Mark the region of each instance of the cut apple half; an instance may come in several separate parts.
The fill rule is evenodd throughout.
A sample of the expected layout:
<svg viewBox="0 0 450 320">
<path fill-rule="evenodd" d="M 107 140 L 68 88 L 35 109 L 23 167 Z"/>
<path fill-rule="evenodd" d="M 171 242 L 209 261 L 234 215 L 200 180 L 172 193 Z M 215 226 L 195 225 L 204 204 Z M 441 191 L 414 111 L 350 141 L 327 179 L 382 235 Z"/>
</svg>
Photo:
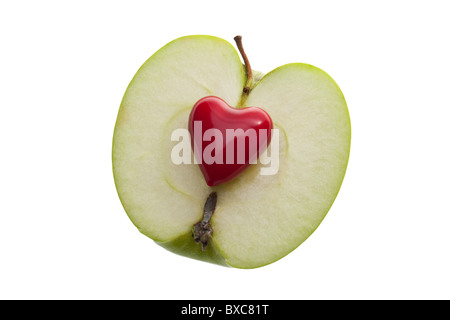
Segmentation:
<svg viewBox="0 0 450 320">
<path fill-rule="evenodd" d="M 350 121 L 345 99 L 338 86 L 329 75 L 314 66 L 298 63 L 284 65 L 268 73 L 260 79 L 255 79 L 248 96 L 243 99 L 243 92 L 247 82 L 247 73 L 235 48 L 225 40 L 210 36 L 188 36 L 174 40 L 162 48 L 146 61 L 133 78 L 123 98 L 115 126 L 112 157 L 115 183 L 122 205 L 133 223 L 141 232 L 163 247 L 178 254 L 213 263 L 241 268 L 254 268 L 266 265 L 278 260 L 293 250 L 310 236 L 326 215 L 338 193 L 346 171 L 350 147 Z M 274 128 L 278 129 L 279 160 L 277 174 L 261 175 L 262 163 L 254 164 L 232 181 L 215 187 L 208 187 L 197 164 L 174 164 L 171 158 L 171 151 L 178 142 L 171 140 L 174 129 L 187 128 L 190 111 L 197 101 L 206 96 L 217 96 L 233 107 L 260 107 L 272 117 Z M 205 249 L 193 240 L 193 226 L 202 219 L 205 202 L 213 191 L 217 194 L 217 201 L 210 223 L 213 232 Z"/>
</svg>

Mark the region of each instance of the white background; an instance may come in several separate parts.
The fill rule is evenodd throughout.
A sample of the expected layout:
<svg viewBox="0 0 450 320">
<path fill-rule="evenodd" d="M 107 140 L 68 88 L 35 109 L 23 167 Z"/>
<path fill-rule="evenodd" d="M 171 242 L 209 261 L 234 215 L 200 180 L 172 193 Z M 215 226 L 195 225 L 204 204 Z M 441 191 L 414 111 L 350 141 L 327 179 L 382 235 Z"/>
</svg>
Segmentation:
<svg viewBox="0 0 450 320">
<path fill-rule="evenodd" d="M 449 167 L 450 73 L 449 8 L 444 1 L 166 1 L 1 1 L 0 9 L 0 298 L 5 299 L 450 299 L 450 252 Z M 111 148 L 114 123 L 122 96 L 131 78 L 143 62 L 164 44 L 178 37 L 191 34 L 211 34 L 232 42 L 235 35 L 241 34 L 253 68 L 267 72 L 284 63 L 305 62 L 318 66 L 330 74 L 340 86 L 348 102 L 352 123 L 352 147 L 348 171 L 337 199 L 323 223 L 309 239 L 287 257 L 266 267 L 250 270 L 225 268 L 177 256 L 161 248 L 137 231 L 124 212 L 114 186 L 111 163 Z"/>
</svg>

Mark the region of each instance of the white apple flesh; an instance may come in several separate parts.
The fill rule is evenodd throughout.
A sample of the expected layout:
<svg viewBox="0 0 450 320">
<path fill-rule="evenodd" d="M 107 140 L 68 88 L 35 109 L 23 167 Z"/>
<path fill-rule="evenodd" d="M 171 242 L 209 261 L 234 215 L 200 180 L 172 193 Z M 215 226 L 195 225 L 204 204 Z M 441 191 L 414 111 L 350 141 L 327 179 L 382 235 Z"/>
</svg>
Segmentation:
<svg viewBox="0 0 450 320">
<path fill-rule="evenodd" d="M 326 215 L 338 193 L 346 171 L 350 147 L 350 120 L 345 100 L 337 84 L 323 71 L 310 65 L 298 63 L 284 65 L 270 72 L 254 85 L 246 99 L 241 99 L 246 81 L 246 72 L 234 47 L 224 40 L 209 36 L 189 36 L 174 40 L 155 53 L 139 70 L 128 87 L 121 104 L 114 133 L 112 158 L 115 183 L 123 206 L 131 220 L 141 232 L 169 250 L 188 257 L 239 268 L 253 268 L 263 266 L 278 260 L 293 250 L 312 234 Z M 279 169 L 277 175 L 259 175 L 261 164 L 251 165 L 245 172 L 231 182 L 212 188 L 207 186 L 198 166 L 194 164 L 175 165 L 171 160 L 171 151 L 176 142 L 171 141 L 171 133 L 177 128 L 187 128 L 190 109 L 200 98 L 213 95 L 221 98 L 234 107 L 258 106 L 269 113 L 279 133 Z M 210 222 L 213 232 L 205 251 L 192 238 L 192 227 L 202 219 L 203 207 L 208 196 L 214 190 L 217 194 L 217 204 Z"/>
</svg>

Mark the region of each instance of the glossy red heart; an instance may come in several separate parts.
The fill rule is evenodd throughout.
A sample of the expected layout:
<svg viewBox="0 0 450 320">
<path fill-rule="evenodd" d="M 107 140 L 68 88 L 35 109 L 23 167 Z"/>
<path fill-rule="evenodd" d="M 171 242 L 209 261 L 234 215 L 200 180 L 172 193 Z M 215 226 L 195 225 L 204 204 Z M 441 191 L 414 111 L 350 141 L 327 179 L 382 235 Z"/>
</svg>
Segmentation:
<svg viewBox="0 0 450 320">
<path fill-rule="evenodd" d="M 271 141 L 271 131 L 273 124 L 269 115 L 262 109 L 255 107 L 249 107 L 237 109 L 231 107 L 223 100 L 214 96 L 201 98 L 194 106 L 189 116 L 189 129 L 195 160 L 204 176 L 206 183 L 210 186 L 215 186 L 232 180 L 245 170 L 251 164 L 256 163 L 259 155 L 263 153 Z"/>
</svg>

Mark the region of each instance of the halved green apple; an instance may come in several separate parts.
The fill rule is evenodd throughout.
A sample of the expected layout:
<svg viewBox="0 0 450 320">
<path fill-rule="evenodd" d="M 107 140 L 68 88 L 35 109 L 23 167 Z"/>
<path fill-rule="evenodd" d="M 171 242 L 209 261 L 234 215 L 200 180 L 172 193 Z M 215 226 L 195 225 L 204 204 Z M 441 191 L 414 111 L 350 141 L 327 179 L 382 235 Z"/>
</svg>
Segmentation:
<svg viewBox="0 0 450 320">
<path fill-rule="evenodd" d="M 329 75 L 314 66 L 298 63 L 281 66 L 255 81 L 248 95 L 243 99 L 243 90 L 247 80 L 247 73 L 235 48 L 225 40 L 210 36 L 188 36 L 174 40 L 162 48 L 143 64 L 132 80 L 124 95 L 115 126 L 112 157 L 115 182 L 123 206 L 131 220 L 141 232 L 165 248 L 178 254 L 219 264 L 242 268 L 253 268 L 263 266 L 278 260 L 293 250 L 312 234 L 328 212 L 339 190 L 344 177 L 349 156 L 351 131 L 349 115 L 345 100 L 338 86 Z M 267 111 L 279 133 L 279 171 L 273 175 L 260 175 L 261 163 L 252 165 L 236 179 L 213 188 L 207 186 L 198 166 L 194 164 L 174 164 L 171 158 L 171 150 L 177 142 L 170 140 L 173 130 L 187 128 L 189 114 L 194 104 L 204 96 L 217 96 L 233 107 L 257 106 Z M 213 232 L 205 251 L 193 240 L 192 227 L 202 219 L 204 203 L 213 190 L 217 195 L 217 204 L 210 222 Z"/>
</svg>

